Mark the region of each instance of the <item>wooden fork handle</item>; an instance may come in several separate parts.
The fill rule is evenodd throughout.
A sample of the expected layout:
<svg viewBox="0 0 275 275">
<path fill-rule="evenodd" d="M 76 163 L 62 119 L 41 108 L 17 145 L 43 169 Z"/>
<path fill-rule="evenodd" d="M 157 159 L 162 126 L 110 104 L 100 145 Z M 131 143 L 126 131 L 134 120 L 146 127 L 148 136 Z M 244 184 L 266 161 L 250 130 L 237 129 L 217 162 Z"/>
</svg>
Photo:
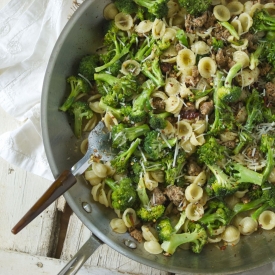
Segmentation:
<svg viewBox="0 0 275 275">
<path fill-rule="evenodd" d="M 19 221 L 12 229 L 11 231 L 13 234 L 17 234 L 19 232 L 35 218 L 60 196 L 63 194 L 76 183 L 76 179 L 72 172 L 68 170 L 65 170 L 53 183 L 40 198 L 30 209 Z"/>
</svg>

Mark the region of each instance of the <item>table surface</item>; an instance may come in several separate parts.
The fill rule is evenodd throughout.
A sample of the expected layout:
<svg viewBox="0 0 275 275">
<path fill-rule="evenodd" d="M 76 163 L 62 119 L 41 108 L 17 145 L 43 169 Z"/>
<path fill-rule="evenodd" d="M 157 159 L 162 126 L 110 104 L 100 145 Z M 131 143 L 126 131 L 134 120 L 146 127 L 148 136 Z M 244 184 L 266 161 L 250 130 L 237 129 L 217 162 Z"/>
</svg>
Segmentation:
<svg viewBox="0 0 275 275">
<path fill-rule="evenodd" d="M 13 235 L 10 230 L 47 188 L 52 182 L 27 172 L 6 162 L 0 158 L 0 233 L 0 274 L 11 275 L 19 274 L 38 275 L 40 274 L 49 275 L 57 274 L 66 264 L 86 241 L 90 237 L 91 233 L 72 212 L 63 197 L 49 207 L 38 217 L 17 235 Z M 106 245 L 102 245 L 97 250 L 88 260 L 78 273 L 79 275 L 89 274 L 106 275 L 117 274 L 132 275 L 136 274 L 143 275 L 169 275 L 170 273 L 154 269 L 133 261 L 126 257 L 118 253 Z M 20 123 L 7 114 L 0 107 L 0 135 L 18 127 Z M 244 275 L 262 274 L 266 274 L 262 268 L 248 272 Z M 0 0 L 0 8 L 6 4 L 9 0 Z"/>
</svg>

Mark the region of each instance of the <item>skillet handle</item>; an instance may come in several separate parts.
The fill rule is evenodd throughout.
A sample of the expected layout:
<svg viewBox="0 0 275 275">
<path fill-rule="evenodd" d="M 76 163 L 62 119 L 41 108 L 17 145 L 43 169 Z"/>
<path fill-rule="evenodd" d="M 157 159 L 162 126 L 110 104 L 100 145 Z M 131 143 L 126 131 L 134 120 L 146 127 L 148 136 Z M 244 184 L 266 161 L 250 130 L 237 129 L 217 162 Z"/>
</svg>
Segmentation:
<svg viewBox="0 0 275 275">
<path fill-rule="evenodd" d="M 11 231 L 13 234 L 17 234 L 20 231 L 26 226 L 44 210 L 53 202 L 75 184 L 77 180 L 71 171 L 65 170 L 53 183 L 40 198 L 30 209 L 20 220 L 12 229 Z"/>
<path fill-rule="evenodd" d="M 70 261 L 68 263 L 58 274 L 59 275 L 75 275 L 78 271 L 92 254 L 94 253 L 97 248 L 103 244 L 103 242 L 94 235 L 91 235 L 91 236 Z"/>
</svg>

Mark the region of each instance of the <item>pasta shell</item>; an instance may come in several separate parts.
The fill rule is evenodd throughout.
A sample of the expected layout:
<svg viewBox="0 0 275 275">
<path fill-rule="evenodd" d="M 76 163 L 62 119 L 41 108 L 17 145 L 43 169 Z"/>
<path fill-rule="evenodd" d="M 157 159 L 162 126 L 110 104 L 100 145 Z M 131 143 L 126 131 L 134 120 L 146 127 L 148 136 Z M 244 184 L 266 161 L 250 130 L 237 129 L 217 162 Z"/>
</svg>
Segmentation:
<svg viewBox="0 0 275 275">
<path fill-rule="evenodd" d="M 201 76 L 205 78 L 209 78 L 213 76 L 216 72 L 217 68 L 217 65 L 215 61 L 210 57 L 204 57 L 200 59 L 198 65 L 198 70 Z"/>
<path fill-rule="evenodd" d="M 103 11 L 103 15 L 106 20 L 113 20 L 115 17 L 119 12 L 114 3 L 111 3 L 109 4 L 105 7 Z"/>
<path fill-rule="evenodd" d="M 133 17 L 132 19 L 131 15 L 123 13 L 118 13 L 115 17 L 114 21 L 116 26 L 120 29 L 124 31 L 130 30 L 133 26 Z"/>
<path fill-rule="evenodd" d="M 166 27 L 164 22 L 161 20 L 156 18 L 153 23 L 152 28 L 152 35 L 154 39 L 161 39 L 163 36 L 165 32 Z"/>
<path fill-rule="evenodd" d="M 213 14 L 216 19 L 222 22 L 227 21 L 229 20 L 231 16 L 230 11 L 226 6 L 222 5 L 216 5 L 213 10 Z"/>
<path fill-rule="evenodd" d="M 196 58 L 194 52 L 189 49 L 183 49 L 179 51 L 177 57 L 177 65 L 178 69 L 182 69 L 191 67 L 191 66 L 195 65 L 196 61 Z"/>
<path fill-rule="evenodd" d="M 244 9 L 244 5 L 241 2 L 237 1 L 233 1 L 229 3 L 225 6 L 229 9 L 230 13 L 231 16 L 236 15 L 238 15 L 242 13 Z"/>
<path fill-rule="evenodd" d="M 150 32 L 152 30 L 153 22 L 152 22 L 148 20 L 144 20 L 142 21 L 135 27 L 135 31 L 138 33 L 141 33 L 142 34 Z"/>
</svg>

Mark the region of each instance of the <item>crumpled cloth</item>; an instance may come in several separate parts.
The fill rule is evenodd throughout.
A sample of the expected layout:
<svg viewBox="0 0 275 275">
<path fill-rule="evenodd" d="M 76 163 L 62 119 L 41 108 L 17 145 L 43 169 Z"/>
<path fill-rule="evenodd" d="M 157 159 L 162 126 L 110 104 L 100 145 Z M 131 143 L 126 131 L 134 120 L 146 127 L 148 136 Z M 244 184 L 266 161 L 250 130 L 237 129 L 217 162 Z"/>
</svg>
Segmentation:
<svg viewBox="0 0 275 275">
<path fill-rule="evenodd" d="M 10 163 L 42 177 L 52 180 L 53 178 L 44 150 L 41 133 L 40 118 L 40 105 L 42 88 L 44 76 L 49 58 L 55 43 L 63 28 L 76 7 L 72 0 L 10 0 L 0 11 L 0 106 L 13 117 L 22 122 L 19 128 L 0 136 L 0 156 Z"/>
</svg>

